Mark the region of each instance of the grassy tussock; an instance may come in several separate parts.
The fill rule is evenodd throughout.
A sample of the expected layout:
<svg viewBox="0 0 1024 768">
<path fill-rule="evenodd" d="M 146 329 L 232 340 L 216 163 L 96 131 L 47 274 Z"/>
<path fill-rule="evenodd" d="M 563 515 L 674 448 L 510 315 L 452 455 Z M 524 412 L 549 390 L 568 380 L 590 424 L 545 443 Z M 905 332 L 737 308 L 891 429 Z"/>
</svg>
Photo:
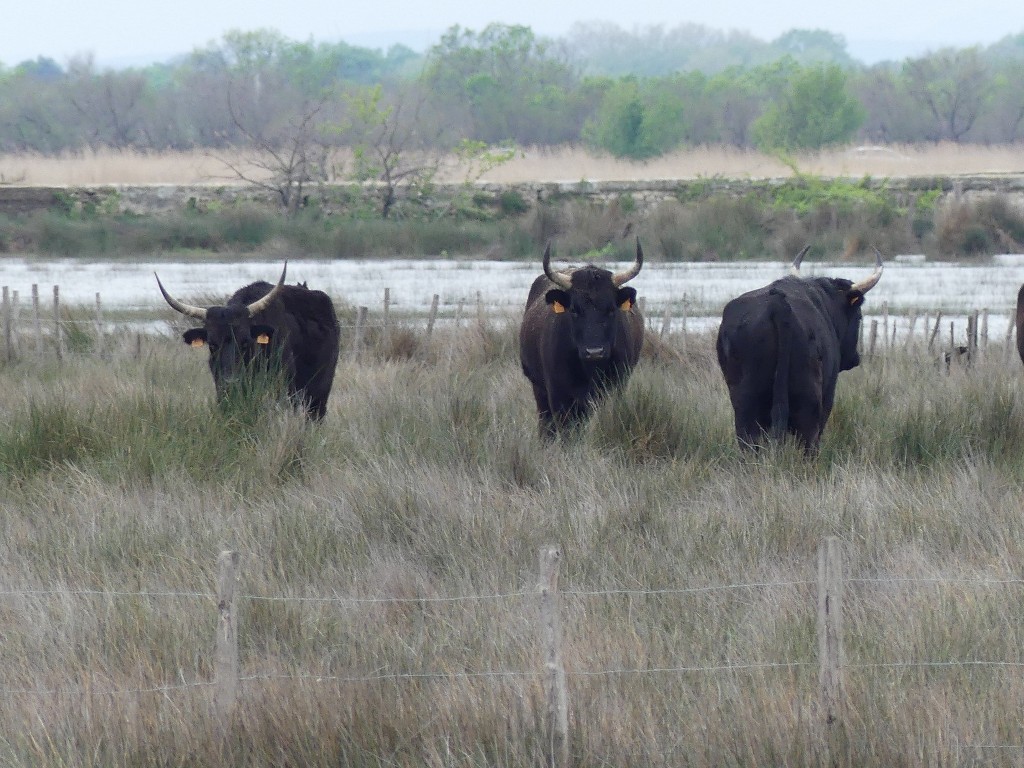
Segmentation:
<svg viewBox="0 0 1024 768">
<path fill-rule="evenodd" d="M 1016 669 L 967 663 L 1018 660 L 1024 643 L 1024 611 L 1016 593 L 1024 547 L 1022 371 L 995 346 L 970 369 L 940 370 L 919 350 L 888 350 L 841 377 L 835 410 L 818 459 L 809 462 L 789 443 L 752 455 L 735 448 L 729 404 L 709 336 L 653 338 L 627 388 L 602 405 L 576 440 L 540 442 L 531 397 L 515 355 L 515 330 L 474 326 L 426 337 L 409 327 L 396 355 L 394 339 L 369 339 L 358 361 L 342 361 L 326 421 L 314 427 L 272 400 L 240 413 L 216 408 L 206 365 L 173 340 L 148 341 L 140 358 L 117 351 L 109 362 L 76 355 L 60 364 L 29 359 L 0 369 L 0 670 L 0 761 L 14 765 L 530 765 L 543 763 L 543 696 L 535 592 L 538 549 L 556 542 L 564 551 L 561 581 L 573 765 L 821 765 L 829 756 L 817 705 L 816 551 L 824 536 L 841 536 L 848 556 L 846 639 L 848 702 L 839 764 L 925 766 L 994 758 L 979 745 L 1019 745 L 1023 690 Z M 241 552 L 240 650 L 244 683 L 232 720 L 220 724 L 212 709 L 216 555 L 226 547 Z"/>
</svg>

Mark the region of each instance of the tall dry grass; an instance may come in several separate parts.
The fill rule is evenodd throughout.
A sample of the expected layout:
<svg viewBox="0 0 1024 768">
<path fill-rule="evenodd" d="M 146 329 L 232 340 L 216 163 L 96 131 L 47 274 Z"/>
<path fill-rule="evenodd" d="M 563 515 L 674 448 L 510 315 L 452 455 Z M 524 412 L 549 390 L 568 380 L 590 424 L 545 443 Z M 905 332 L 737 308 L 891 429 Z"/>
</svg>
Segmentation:
<svg viewBox="0 0 1024 768">
<path fill-rule="evenodd" d="M 577 181 L 635 181 L 713 177 L 736 178 L 787 178 L 793 175 L 793 167 L 777 157 L 754 151 L 718 146 L 680 150 L 649 161 L 636 162 L 593 153 L 577 147 L 524 148 L 510 161 L 486 172 L 480 180 L 498 183 Z M 175 184 L 222 184 L 240 181 L 232 166 L 240 169 L 247 179 L 266 179 L 267 173 L 244 152 L 203 150 L 184 152 L 149 153 L 100 149 L 50 156 L 31 154 L 0 154 L 0 182 L 15 185 Z M 893 178 L 941 175 L 1024 173 L 1024 154 L 1020 145 L 983 145 L 944 143 L 924 145 L 850 146 L 794 155 L 793 162 L 800 172 L 825 176 Z M 453 161 L 443 164 L 437 180 L 457 183 L 477 174 Z M 349 158 L 341 152 L 330 163 L 343 173 Z"/>
<path fill-rule="evenodd" d="M 819 765 L 829 758 L 817 703 L 816 550 L 825 536 L 841 536 L 848 558 L 846 640 L 848 702 L 838 764 L 919 766 L 1005 760 L 1006 748 L 1021 744 L 1023 617 L 1019 596 L 1024 544 L 1024 408 L 1020 364 L 995 345 L 973 368 L 938 369 L 924 349 L 886 349 L 842 377 L 821 457 L 809 463 L 789 444 L 753 457 L 739 453 L 710 335 L 653 339 L 622 396 L 605 403 L 577 441 L 547 445 L 539 442 L 528 385 L 518 369 L 514 328 L 474 327 L 427 340 L 413 328 L 373 341 L 361 358 L 340 364 L 327 420 L 315 428 L 272 404 L 244 418 L 215 409 L 206 365 L 176 340 L 149 340 L 140 359 L 116 349 L 111 360 L 76 355 L 63 364 L 29 359 L 0 368 L 0 528 L 0 761 L 9 765 L 541 765 L 544 756 L 536 584 L 539 547 L 557 542 L 565 551 L 561 579 L 573 765 Z M 212 712 L 216 555 L 226 547 L 241 552 L 240 646 L 243 681 L 235 717 L 221 725 Z"/>
</svg>

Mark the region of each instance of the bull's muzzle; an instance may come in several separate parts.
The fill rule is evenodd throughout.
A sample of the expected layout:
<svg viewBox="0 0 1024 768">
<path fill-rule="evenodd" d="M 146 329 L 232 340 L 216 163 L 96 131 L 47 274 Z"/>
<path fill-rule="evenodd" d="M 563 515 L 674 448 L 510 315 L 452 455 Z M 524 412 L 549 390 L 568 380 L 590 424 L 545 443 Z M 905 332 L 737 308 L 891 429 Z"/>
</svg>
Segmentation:
<svg viewBox="0 0 1024 768">
<path fill-rule="evenodd" d="M 610 352 L 607 346 L 601 345 L 603 346 L 591 347 L 586 347 L 581 350 L 581 356 L 584 361 L 589 362 L 600 362 L 608 359 Z"/>
</svg>

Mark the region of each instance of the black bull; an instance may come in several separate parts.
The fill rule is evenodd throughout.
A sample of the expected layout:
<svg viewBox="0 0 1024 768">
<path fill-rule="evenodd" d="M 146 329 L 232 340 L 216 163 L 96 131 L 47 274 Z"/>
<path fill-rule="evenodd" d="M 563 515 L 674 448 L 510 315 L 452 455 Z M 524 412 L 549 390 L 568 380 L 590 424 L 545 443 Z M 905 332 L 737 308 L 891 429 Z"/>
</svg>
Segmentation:
<svg viewBox="0 0 1024 768">
<path fill-rule="evenodd" d="M 797 436 L 808 455 L 816 452 L 825 425 L 833 407 L 835 389 L 839 373 L 859 365 L 858 343 L 864 294 L 877 284 L 882 272 L 882 256 L 876 249 L 876 266 L 872 275 L 858 284 L 841 278 L 799 277 L 799 266 L 807 247 L 793 260 L 793 274 L 731 300 L 725 307 L 716 345 L 719 364 L 726 381 L 734 411 L 736 436 L 741 446 L 754 447 L 767 436 L 778 441 L 787 433 Z"/>
<path fill-rule="evenodd" d="M 235 291 L 224 306 L 204 308 L 184 304 L 170 295 L 157 278 L 158 285 L 167 303 L 178 312 L 203 321 L 203 327 L 188 330 L 182 335 L 186 345 L 209 348 L 209 364 L 219 400 L 223 398 L 232 385 L 249 373 L 268 370 L 275 364 L 287 383 L 287 394 L 292 403 L 305 409 L 311 419 L 320 420 L 325 414 L 339 353 L 340 331 L 332 300 L 325 292 L 307 289 L 304 285 L 285 286 L 286 263 L 276 287 L 261 280 Z"/>
<path fill-rule="evenodd" d="M 638 360 L 643 340 L 643 320 L 636 303 L 636 289 L 623 285 L 639 273 L 643 260 L 642 248 L 637 240 L 635 263 L 628 270 L 615 274 L 593 265 L 566 271 L 553 271 L 550 266 L 550 245 L 545 251 L 543 259 L 544 274 L 539 276 L 531 286 L 520 330 L 520 355 L 523 372 L 531 383 L 535 397 L 541 434 L 552 438 L 560 429 L 577 425 L 588 416 L 597 398 L 607 389 L 624 383 Z"/>
</svg>

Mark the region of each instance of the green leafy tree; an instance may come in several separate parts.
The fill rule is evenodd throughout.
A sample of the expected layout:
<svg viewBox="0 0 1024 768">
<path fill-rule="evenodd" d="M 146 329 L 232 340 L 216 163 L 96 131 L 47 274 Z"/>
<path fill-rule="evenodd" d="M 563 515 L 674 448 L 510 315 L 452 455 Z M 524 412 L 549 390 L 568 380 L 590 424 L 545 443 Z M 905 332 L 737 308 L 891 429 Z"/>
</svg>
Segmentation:
<svg viewBox="0 0 1024 768">
<path fill-rule="evenodd" d="M 831 63 L 846 67 L 853 66 L 854 62 L 846 50 L 846 42 L 844 36 L 820 29 L 791 29 L 775 40 L 771 45 L 785 55 L 789 55 L 802 64 L 821 63 Z"/>
<path fill-rule="evenodd" d="M 423 87 L 431 93 L 431 101 L 441 107 L 462 137 L 493 144 L 509 141 L 525 144 L 562 143 L 578 137 L 580 119 L 573 100 L 579 81 L 573 69 L 548 42 L 537 38 L 528 27 L 492 24 L 479 33 L 456 26 L 448 30 L 430 51 L 422 79 Z"/>
<path fill-rule="evenodd" d="M 753 125 L 753 135 L 756 146 L 764 150 L 785 150 L 816 149 L 827 145 L 847 142 L 855 135 L 865 118 L 864 107 L 848 92 L 846 72 L 837 65 L 817 65 L 798 70 L 782 90 L 779 96 Z"/>
<path fill-rule="evenodd" d="M 676 147 L 685 139 L 687 128 L 684 101 L 666 80 L 643 84 L 635 78 L 626 78 L 616 83 L 608 90 L 596 116 L 584 129 L 584 136 L 590 145 L 619 157 L 643 159 L 659 155 Z"/>
</svg>

